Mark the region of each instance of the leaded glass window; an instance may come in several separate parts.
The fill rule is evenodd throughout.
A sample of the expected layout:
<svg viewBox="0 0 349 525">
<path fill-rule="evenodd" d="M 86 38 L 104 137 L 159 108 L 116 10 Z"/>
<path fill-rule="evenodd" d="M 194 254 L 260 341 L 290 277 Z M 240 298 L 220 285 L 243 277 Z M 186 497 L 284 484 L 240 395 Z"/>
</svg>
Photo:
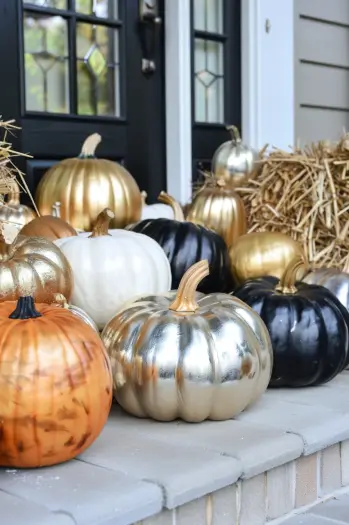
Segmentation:
<svg viewBox="0 0 349 525">
<path fill-rule="evenodd" d="M 226 37 L 223 31 L 224 21 L 224 5 L 223 0 L 193 0 L 194 50 L 194 86 L 195 108 L 195 121 L 201 123 L 223 123 L 225 110 L 224 103 L 224 49 Z"/>
<path fill-rule="evenodd" d="M 32 112 L 117 117 L 122 116 L 119 41 L 123 23 L 118 19 L 119 11 L 118 0 L 23 0 L 23 32 L 25 75 L 25 111 Z"/>
</svg>

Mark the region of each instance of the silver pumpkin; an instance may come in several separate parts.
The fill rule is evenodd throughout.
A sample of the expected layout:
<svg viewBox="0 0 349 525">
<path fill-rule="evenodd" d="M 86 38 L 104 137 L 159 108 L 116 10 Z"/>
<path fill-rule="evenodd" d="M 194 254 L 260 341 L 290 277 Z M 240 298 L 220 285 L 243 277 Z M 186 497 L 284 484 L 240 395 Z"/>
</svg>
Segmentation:
<svg viewBox="0 0 349 525">
<path fill-rule="evenodd" d="M 68 304 L 65 297 L 61 294 L 54 294 L 53 304 L 68 309 L 73 315 L 77 317 L 88 325 L 99 334 L 99 330 L 96 324 L 93 320 L 85 311 L 78 307 L 74 305 Z"/>
<path fill-rule="evenodd" d="M 102 339 L 111 359 L 114 383 L 114 395 L 121 406 L 128 412 L 138 417 L 150 417 L 159 421 L 170 421 L 178 418 L 190 422 L 200 422 L 207 419 L 216 420 L 231 419 L 257 400 L 267 388 L 271 375 L 273 355 L 269 335 L 261 318 L 240 300 L 225 294 L 199 295 L 195 294 L 198 283 L 209 273 L 207 261 L 201 261 L 190 268 L 183 277 L 178 290 L 163 296 L 144 297 L 128 305 L 107 324 L 102 333 Z"/>
<path fill-rule="evenodd" d="M 313 271 L 306 276 L 303 281 L 309 284 L 319 285 L 323 286 L 333 293 L 348 311 L 349 309 L 349 274 L 344 271 L 334 268 L 322 268 Z"/>
<path fill-rule="evenodd" d="M 256 168 L 257 154 L 253 149 L 242 143 L 238 129 L 234 126 L 230 126 L 226 129 L 232 133 L 232 140 L 222 143 L 214 154 L 212 161 L 212 175 L 223 180 L 232 187 L 241 187 L 248 179 L 252 174 Z"/>
</svg>

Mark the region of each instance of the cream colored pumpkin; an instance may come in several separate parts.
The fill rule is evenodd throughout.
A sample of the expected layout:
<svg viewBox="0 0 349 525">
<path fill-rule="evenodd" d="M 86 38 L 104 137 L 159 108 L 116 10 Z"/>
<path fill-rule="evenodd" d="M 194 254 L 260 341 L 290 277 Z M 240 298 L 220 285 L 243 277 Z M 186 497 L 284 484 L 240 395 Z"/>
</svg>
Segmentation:
<svg viewBox="0 0 349 525">
<path fill-rule="evenodd" d="M 144 235 L 124 230 L 114 230 L 113 235 L 108 234 L 109 221 L 114 216 L 111 210 L 106 209 L 99 215 L 91 235 L 87 233 L 74 237 L 59 239 L 55 242 L 60 248 L 68 260 L 72 268 L 75 279 L 73 293 L 71 297 L 72 304 L 81 308 L 91 317 L 101 330 L 111 317 L 113 317 L 122 305 L 133 297 L 146 293 L 156 294 L 168 291 L 171 285 L 171 274 L 169 262 L 163 250 L 155 241 Z"/>
</svg>

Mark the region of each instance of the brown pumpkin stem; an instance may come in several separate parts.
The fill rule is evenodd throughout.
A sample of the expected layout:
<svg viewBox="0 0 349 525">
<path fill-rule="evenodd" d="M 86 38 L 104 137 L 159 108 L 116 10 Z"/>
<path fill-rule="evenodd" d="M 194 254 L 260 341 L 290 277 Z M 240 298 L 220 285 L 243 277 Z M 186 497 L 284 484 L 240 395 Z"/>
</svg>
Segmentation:
<svg viewBox="0 0 349 525">
<path fill-rule="evenodd" d="M 185 221 L 185 219 L 182 208 L 176 199 L 166 193 L 166 192 L 162 191 L 159 195 L 158 197 L 158 201 L 165 204 L 169 205 L 172 209 L 174 213 L 174 220 L 181 222 Z"/>
<path fill-rule="evenodd" d="M 64 295 L 59 293 L 55 293 L 53 299 L 52 304 L 54 304 L 65 309 L 67 309 L 69 308 L 69 304 L 68 304 L 66 299 Z"/>
<path fill-rule="evenodd" d="M 102 139 L 101 135 L 97 134 L 99 133 L 95 133 L 87 137 L 83 144 L 80 155 L 80 158 L 91 158 L 95 157 L 95 153 L 97 146 L 101 143 Z"/>
<path fill-rule="evenodd" d="M 91 234 L 88 238 L 91 238 L 109 235 L 108 231 L 110 222 L 113 218 L 114 220 L 115 214 L 109 208 L 105 208 L 98 216 L 97 218 Z"/>
<path fill-rule="evenodd" d="M 29 296 L 19 297 L 17 303 L 16 308 L 13 312 L 9 317 L 11 319 L 22 319 L 20 320 L 28 319 L 32 319 L 42 317 L 42 314 L 36 310 L 34 301 L 33 297 Z"/>
<path fill-rule="evenodd" d="M 278 284 L 275 289 L 279 292 L 286 294 L 293 294 L 297 292 L 297 287 L 296 289 L 295 283 L 297 279 L 297 273 L 301 267 L 306 271 L 308 267 L 304 257 L 299 255 L 292 259 L 286 268 Z"/>
<path fill-rule="evenodd" d="M 61 207 L 61 203 L 59 202 L 55 202 L 52 206 L 52 210 L 51 212 L 52 216 L 57 218 L 61 218 L 60 207 Z"/>
<path fill-rule="evenodd" d="M 181 280 L 179 286 L 175 300 L 172 303 L 169 307 L 169 309 L 176 312 L 189 313 L 194 313 L 199 307 L 195 299 L 195 294 L 198 285 L 205 277 L 209 275 L 209 265 L 207 260 L 202 260 L 192 266 L 186 271 Z"/>
<path fill-rule="evenodd" d="M 231 133 L 232 140 L 238 143 L 242 142 L 241 141 L 241 138 L 239 130 L 236 126 L 232 125 L 225 127 L 227 128 L 225 129 Z"/>
<path fill-rule="evenodd" d="M 10 183 L 10 190 L 8 194 L 7 204 L 10 205 L 14 205 L 16 206 L 20 204 L 20 191 L 19 186 L 15 179 L 12 179 Z"/>
<path fill-rule="evenodd" d="M 147 196 L 147 192 L 143 191 L 141 192 L 142 206 L 145 206 L 146 204 Z"/>
</svg>

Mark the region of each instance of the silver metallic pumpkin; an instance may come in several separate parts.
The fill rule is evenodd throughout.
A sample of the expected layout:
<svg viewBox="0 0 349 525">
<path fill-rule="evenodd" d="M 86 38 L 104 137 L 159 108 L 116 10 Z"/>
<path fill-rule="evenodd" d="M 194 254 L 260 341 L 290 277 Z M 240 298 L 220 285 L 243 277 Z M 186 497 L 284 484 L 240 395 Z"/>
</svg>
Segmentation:
<svg viewBox="0 0 349 525">
<path fill-rule="evenodd" d="M 78 307 L 74 305 L 68 304 L 65 297 L 61 294 L 54 294 L 53 304 L 67 309 L 74 315 L 83 321 L 99 334 L 99 329 L 94 321 L 85 311 Z"/>
<path fill-rule="evenodd" d="M 226 129 L 231 132 L 232 136 L 231 140 L 221 144 L 214 154 L 212 161 L 212 175 L 217 178 L 222 179 L 228 184 L 233 187 L 242 187 L 244 184 L 252 174 L 256 168 L 256 161 L 258 157 L 257 153 L 251 148 L 243 144 L 241 140 L 238 128 L 234 126 L 230 126 Z"/>
<path fill-rule="evenodd" d="M 207 261 L 199 261 L 184 274 L 177 291 L 165 295 L 140 298 L 124 307 L 105 327 L 102 333 L 102 339 L 111 359 L 114 383 L 114 395 L 121 406 L 128 412 L 138 417 L 150 417 L 159 421 L 170 421 L 179 418 L 189 422 L 200 422 L 206 419 L 217 420 L 231 419 L 257 400 L 267 388 L 271 375 L 273 354 L 269 335 L 261 318 L 241 301 L 227 294 L 197 295 L 196 288 L 199 282 L 210 273 Z"/>
<path fill-rule="evenodd" d="M 333 293 L 348 311 L 349 309 L 349 274 L 344 270 L 342 271 L 336 268 L 322 268 L 313 271 L 306 275 L 303 281 L 309 284 L 319 285 L 323 286 Z"/>
</svg>

